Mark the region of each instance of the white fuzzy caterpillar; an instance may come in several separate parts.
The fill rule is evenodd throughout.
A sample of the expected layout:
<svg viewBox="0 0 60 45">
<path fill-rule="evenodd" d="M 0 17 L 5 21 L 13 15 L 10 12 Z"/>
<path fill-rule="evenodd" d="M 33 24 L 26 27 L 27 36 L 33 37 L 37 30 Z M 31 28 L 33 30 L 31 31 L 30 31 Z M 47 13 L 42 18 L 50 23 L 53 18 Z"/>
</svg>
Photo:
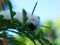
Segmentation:
<svg viewBox="0 0 60 45">
<path fill-rule="evenodd" d="M 27 23 L 31 24 L 37 27 L 41 26 L 40 25 L 40 18 L 38 16 L 29 14 L 30 13 L 27 13 L 27 17 L 28 17 Z M 5 19 L 10 20 L 11 19 L 10 14 L 10 12 L 8 11 L 1 11 L 0 14 L 2 14 L 3 15 Z M 20 12 L 16 12 L 16 16 L 15 14 L 14 18 L 18 19 L 18 20 L 21 24 L 23 21 L 22 17 L 22 13 Z"/>
</svg>

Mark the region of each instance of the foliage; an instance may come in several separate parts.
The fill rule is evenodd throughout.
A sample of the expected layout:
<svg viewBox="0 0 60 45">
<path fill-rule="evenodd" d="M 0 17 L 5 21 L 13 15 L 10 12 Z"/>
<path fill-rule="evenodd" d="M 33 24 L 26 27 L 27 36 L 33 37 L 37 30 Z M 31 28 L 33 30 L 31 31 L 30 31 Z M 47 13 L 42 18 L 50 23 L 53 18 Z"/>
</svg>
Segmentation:
<svg viewBox="0 0 60 45">
<path fill-rule="evenodd" d="M 12 37 L 7 37 L 6 32 L 7 31 L 15 33 L 23 37 L 24 37 L 24 36 L 28 38 L 36 45 L 37 45 L 35 40 L 36 40 L 42 45 L 47 45 L 45 44 L 52 45 L 53 45 L 49 40 L 45 38 L 43 32 L 41 28 L 36 29 L 36 31 L 34 31 L 30 30 L 29 25 L 28 23 L 27 25 L 27 19 L 28 19 L 26 11 L 23 9 L 22 12 L 23 18 L 22 16 L 23 20 L 23 24 L 21 25 L 18 24 L 18 20 L 14 18 L 13 18 L 16 13 L 12 10 L 12 6 L 9 0 L 6 0 L 6 2 L 9 8 L 10 12 L 11 20 L 8 20 L 4 19 L 4 16 L 0 15 L 0 31 L 4 31 L 3 32 L 0 36 L 3 37 L 4 37 L 11 42 L 11 45 L 18 45 L 20 43 L 22 43 L 22 45 L 26 45 L 22 42 L 20 41 L 18 41 Z M 13 30 L 8 30 L 9 28 L 12 29 L 17 29 L 18 32 L 17 32 Z M 14 43 L 15 43 L 16 44 L 14 44 Z"/>
</svg>

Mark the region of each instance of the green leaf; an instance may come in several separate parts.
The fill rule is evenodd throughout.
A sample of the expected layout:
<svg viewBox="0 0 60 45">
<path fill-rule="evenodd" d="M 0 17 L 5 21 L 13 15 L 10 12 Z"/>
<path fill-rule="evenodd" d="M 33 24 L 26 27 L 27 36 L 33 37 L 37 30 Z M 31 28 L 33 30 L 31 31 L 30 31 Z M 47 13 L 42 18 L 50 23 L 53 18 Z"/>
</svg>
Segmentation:
<svg viewBox="0 0 60 45">
<path fill-rule="evenodd" d="M 3 19 L 4 17 L 1 13 L 0 15 L 0 19 Z"/>
<path fill-rule="evenodd" d="M 22 12 L 23 18 L 22 16 L 23 20 L 23 24 L 27 23 L 28 18 L 27 15 L 26 11 L 23 9 Z"/>
<path fill-rule="evenodd" d="M 41 38 L 43 38 L 44 37 L 43 32 L 39 27 L 35 32 L 36 37 Z"/>
</svg>

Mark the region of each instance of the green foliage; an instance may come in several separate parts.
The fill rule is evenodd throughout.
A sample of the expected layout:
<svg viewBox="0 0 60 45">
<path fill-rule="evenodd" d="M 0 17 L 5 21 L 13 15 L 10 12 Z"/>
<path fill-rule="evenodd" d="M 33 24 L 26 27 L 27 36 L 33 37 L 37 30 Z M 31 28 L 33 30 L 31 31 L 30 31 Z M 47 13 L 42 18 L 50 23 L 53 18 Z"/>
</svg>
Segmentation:
<svg viewBox="0 0 60 45">
<path fill-rule="evenodd" d="M 36 45 L 37 45 L 35 40 L 36 40 L 42 45 L 47 45 L 45 44 L 52 45 L 51 41 L 50 43 L 49 40 L 45 39 L 44 37 L 43 30 L 42 32 L 41 28 L 36 29 L 36 31 L 31 31 L 29 27 L 29 23 L 28 25 L 27 22 L 28 19 L 26 11 L 23 9 L 22 12 L 23 18 L 22 16 L 23 20 L 23 24 L 21 25 L 18 24 L 18 20 L 14 18 L 13 18 L 16 13 L 12 10 L 12 6 L 9 0 L 6 0 L 6 2 L 9 8 L 10 12 L 11 20 L 7 20 L 2 17 L 5 17 L 1 15 L 0 18 L 0 31 L 4 31 L 3 32 L 1 35 L 9 40 L 11 43 L 11 45 L 18 45 L 19 43 L 23 43 L 20 45 L 25 45 L 23 42 L 19 41 L 18 41 L 12 37 L 8 38 L 7 38 L 6 31 L 12 32 L 18 34 L 18 35 L 23 37 L 24 36 L 28 38 Z M 17 29 L 15 28 L 19 29 L 17 31 L 19 32 L 17 32 L 13 30 L 9 30 L 11 31 L 7 30 L 8 28 Z M 52 25 L 47 24 L 50 26 Z"/>
<path fill-rule="evenodd" d="M 22 10 L 23 18 L 22 16 L 23 20 L 23 24 L 27 23 L 27 19 L 28 19 L 26 11 L 24 9 Z"/>
<path fill-rule="evenodd" d="M 47 21 L 43 23 L 45 24 L 43 25 L 50 27 L 52 26 L 53 22 L 51 21 Z"/>
<path fill-rule="evenodd" d="M 25 45 L 24 40 L 25 39 L 22 39 L 23 38 L 16 36 L 18 37 L 14 38 L 13 36 L 11 36 L 7 38 L 8 40 L 8 44 L 13 45 Z M 21 40 L 17 39 L 16 38 L 20 38 Z"/>
<path fill-rule="evenodd" d="M 0 15 L 0 20 L 3 19 L 4 16 L 2 15 Z"/>
<path fill-rule="evenodd" d="M 56 38 L 55 42 L 53 42 L 57 45 L 60 45 L 60 38 Z"/>
</svg>

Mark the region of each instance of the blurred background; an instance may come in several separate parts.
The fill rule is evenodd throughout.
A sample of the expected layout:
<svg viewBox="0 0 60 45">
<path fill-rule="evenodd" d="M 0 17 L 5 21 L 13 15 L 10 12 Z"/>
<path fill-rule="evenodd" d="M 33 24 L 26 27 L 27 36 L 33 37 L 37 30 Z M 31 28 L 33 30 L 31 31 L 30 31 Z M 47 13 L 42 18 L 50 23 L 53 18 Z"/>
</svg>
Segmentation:
<svg viewBox="0 0 60 45">
<path fill-rule="evenodd" d="M 20 11 L 24 8 L 27 12 L 32 13 L 33 8 L 36 2 L 37 1 L 38 1 L 37 7 L 36 8 L 34 12 L 35 15 L 40 16 L 41 23 L 42 22 L 47 20 L 51 20 L 54 21 L 58 18 L 60 18 L 60 8 L 59 3 L 60 5 L 60 0 L 34 0 L 35 1 L 31 0 L 16 0 L 18 1 L 14 0 L 12 0 L 10 1 L 14 3 L 12 3 L 13 6 L 13 10 L 18 11 L 22 12 Z"/>
<path fill-rule="evenodd" d="M 54 43 L 54 45 L 60 45 L 60 0 L 10 0 L 11 3 L 12 3 L 13 9 L 14 11 L 16 11 L 16 12 L 22 12 L 23 7 L 28 13 L 32 13 L 32 11 L 35 4 L 38 1 L 38 3 L 34 12 L 34 15 L 36 15 L 40 17 L 40 23 L 41 23 L 41 25 L 43 25 L 52 28 L 53 30 L 42 27 L 41 28 L 44 33 L 45 37 L 48 38 L 50 41 Z M 12 33 L 12 32 L 9 32 L 8 34 L 12 35 L 13 34 L 13 37 L 15 37 L 16 40 L 17 40 L 16 45 L 19 45 L 19 43 L 22 43 L 20 45 L 25 45 L 26 44 L 26 45 L 34 45 L 33 42 L 29 39 L 27 37 L 24 37 L 24 39 L 21 36 Z M 8 8 L 6 4 L 5 7 L 6 9 L 5 10 L 8 10 Z M 13 43 L 11 42 L 11 44 L 8 45 L 13 45 L 13 43 L 15 43 L 14 41 Z M 15 37 L 14 35 L 16 35 L 17 37 Z M 20 42 L 18 42 L 19 40 Z M 25 42 L 23 43 L 23 42 Z M 15 45 L 15 44 L 14 45 Z M 39 44 L 38 44 L 39 45 Z"/>
</svg>

